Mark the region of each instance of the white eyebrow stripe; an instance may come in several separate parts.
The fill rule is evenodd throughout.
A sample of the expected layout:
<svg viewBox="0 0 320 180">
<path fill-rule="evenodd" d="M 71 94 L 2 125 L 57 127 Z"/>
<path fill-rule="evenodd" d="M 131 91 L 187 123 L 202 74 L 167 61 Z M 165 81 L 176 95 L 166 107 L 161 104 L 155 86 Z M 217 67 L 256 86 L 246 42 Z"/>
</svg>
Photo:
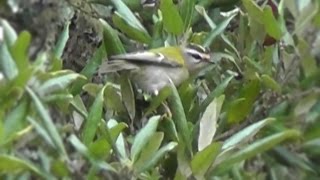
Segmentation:
<svg viewBox="0 0 320 180">
<path fill-rule="evenodd" d="M 201 53 L 193 49 L 187 49 L 187 52 L 193 54 L 197 54 L 201 55 Z"/>
</svg>

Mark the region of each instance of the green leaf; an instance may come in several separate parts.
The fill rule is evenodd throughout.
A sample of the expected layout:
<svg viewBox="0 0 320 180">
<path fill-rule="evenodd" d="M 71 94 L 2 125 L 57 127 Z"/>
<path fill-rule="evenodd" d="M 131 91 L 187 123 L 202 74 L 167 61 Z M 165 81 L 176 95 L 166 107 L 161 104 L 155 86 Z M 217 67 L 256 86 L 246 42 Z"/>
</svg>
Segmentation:
<svg viewBox="0 0 320 180">
<path fill-rule="evenodd" d="M 95 97 L 96 97 L 100 90 L 101 90 L 102 86 L 98 84 L 92 83 L 87 83 L 89 84 L 85 84 L 82 89 L 90 95 L 90 96 Z"/>
<path fill-rule="evenodd" d="M 10 80 L 12 80 L 19 74 L 17 66 L 12 57 L 6 44 L 5 43 L 1 43 L 0 46 L 0 68 L 4 75 L 4 76 Z"/>
<path fill-rule="evenodd" d="M 78 112 L 84 117 L 88 117 L 87 116 L 88 113 L 86 108 L 80 96 L 81 95 L 76 95 L 71 102 L 71 104 L 75 109 Z"/>
<path fill-rule="evenodd" d="M 265 74 L 261 76 L 262 81 L 265 86 L 277 92 L 281 92 L 281 86 L 272 78 L 268 75 Z"/>
<path fill-rule="evenodd" d="M 130 25 L 118 12 L 114 12 L 116 13 L 112 16 L 112 18 L 114 25 L 129 37 L 132 39 L 142 43 L 148 44 L 151 42 L 151 38 L 149 34 L 148 34 L 144 31 L 140 31 L 131 26 Z"/>
<path fill-rule="evenodd" d="M 180 85 L 179 89 L 178 89 L 181 101 L 182 101 L 183 107 L 185 111 L 186 114 L 190 113 L 194 103 L 195 103 L 196 94 L 197 92 L 197 88 L 189 82 L 185 82 L 187 83 L 185 84 Z"/>
<path fill-rule="evenodd" d="M 19 74 L 24 71 L 30 71 L 29 69 L 28 54 L 28 50 L 31 40 L 31 35 L 30 33 L 26 31 L 22 31 L 19 35 L 16 41 L 10 49 L 12 53 L 11 54 L 13 58 L 14 59 L 18 69 L 19 69 Z"/>
<path fill-rule="evenodd" d="M 44 127 L 31 117 L 27 117 L 27 119 L 32 125 L 38 133 L 51 147 L 55 147 L 55 144 L 52 139 L 49 133 L 45 128 L 46 127 Z"/>
<path fill-rule="evenodd" d="M 187 121 L 184 109 L 176 87 L 172 84 L 171 86 L 172 92 L 168 99 L 169 106 L 172 112 L 172 118 L 176 125 L 178 134 L 179 136 L 179 140 L 183 142 L 181 143 L 187 145 L 187 149 L 188 147 L 191 152 L 191 145 L 190 132 Z"/>
<path fill-rule="evenodd" d="M 254 19 L 256 21 L 261 24 L 265 24 L 263 22 L 264 12 L 263 14 L 263 9 L 256 4 L 253 0 L 242 0 L 242 4 L 243 4 L 248 13 L 250 18 Z"/>
<path fill-rule="evenodd" d="M 43 173 L 43 170 L 40 169 L 30 162 L 26 161 L 27 160 L 20 159 L 14 156 L 2 154 L 1 156 L 0 154 L 0 172 L 3 173 L 11 174 L 16 173 L 20 173 L 26 171 L 30 171 L 35 175 L 41 178 L 48 178 L 48 174 Z"/>
<path fill-rule="evenodd" d="M 217 142 L 213 143 L 212 143 L 204 148 L 204 149 L 196 153 L 196 155 L 192 158 L 191 163 L 191 168 L 193 173 L 197 178 L 198 179 L 205 179 L 204 176 L 207 171 L 209 168 L 214 162 L 221 149 L 222 145 L 221 143 Z"/>
<path fill-rule="evenodd" d="M 173 3 L 172 0 L 161 0 L 160 3 L 160 9 L 162 13 L 163 17 L 164 29 L 165 27 L 166 31 L 175 35 L 180 35 L 183 33 L 184 27 L 183 21 L 177 9 Z"/>
<path fill-rule="evenodd" d="M 218 24 L 216 28 L 211 31 L 208 35 L 206 40 L 203 45 L 205 47 L 209 47 L 211 45 L 213 41 L 218 35 L 222 34 L 230 22 L 237 14 L 238 13 L 234 13 L 234 14 L 230 16 L 225 18 L 223 21 Z"/>
<path fill-rule="evenodd" d="M 131 152 L 131 159 L 134 163 L 137 160 L 141 152 L 148 142 L 153 135 L 156 131 L 158 124 L 160 120 L 160 116 L 154 116 L 149 119 L 147 124 L 141 129 L 135 137 L 132 145 Z"/>
<path fill-rule="evenodd" d="M 50 116 L 48 111 L 42 103 L 39 98 L 34 92 L 34 91 L 29 88 L 27 88 L 27 91 L 32 99 L 37 111 L 40 116 L 42 120 L 43 125 L 50 136 L 50 137 L 54 143 L 56 148 L 59 150 L 61 155 L 66 159 L 68 159 L 64 146 L 62 139 L 57 129 Z"/>
<path fill-rule="evenodd" d="M 291 165 L 296 166 L 302 169 L 313 173 L 316 174 L 316 168 L 315 170 L 312 166 L 312 163 L 306 158 L 298 155 L 298 154 L 292 152 L 285 148 L 280 146 L 281 147 L 276 147 L 274 148 L 274 152 L 275 152 L 282 158 Z"/>
<path fill-rule="evenodd" d="M 121 54 L 125 53 L 125 50 L 121 41 L 120 40 L 118 35 L 116 31 L 105 21 L 101 19 L 100 18 L 100 22 L 101 22 L 104 29 L 103 34 L 104 45 L 106 50 L 107 55 L 111 56 L 112 55 L 117 54 Z"/>
<path fill-rule="evenodd" d="M 120 76 L 121 93 L 122 97 L 122 101 L 124 104 L 126 108 L 128 113 L 131 120 L 133 120 L 136 114 L 135 101 L 135 99 L 132 85 L 130 79 L 124 74 L 122 74 L 121 78 Z"/>
<path fill-rule="evenodd" d="M 157 96 L 153 98 L 148 108 L 147 107 L 145 114 L 144 112 L 144 116 L 147 116 L 157 109 L 161 104 L 162 103 L 168 98 L 171 93 L 171 88 L 168 86 L 165 87 L 159 91 L 159 94 Z"/>
<path fill-rule="evenodd" d="M 119 92 L 119 88 L 114 87 L 112 84 L 108 83 L 107 82 L 104 96 L 106 100 L 105 103 L 108 109 L 110 109 L 119 112 L 126 112 L 126 108 L 122 102 L 121 96 Z"/>
<path fill-rule="evenodd" d="M 155 132 L 149 140 L 141 152 L 141 154 L 137 161 L 136 162 L 135 161 L 133 165 L 135 169 L 142 169 L 140 168 L 151 159 L 154 155 L 158 149 L 159 149 L 163 139 L 164 135 L 164 133 L 162 132 Z"/>
<path fill-rule="evenodd" d="M 180 13 L 181 17 L 182 18 L 184 23 L 183 22 L 184 26 L 184 30 L 187 30 L 191 25 L 192 19 L 194 16 L 194 12 L 195 8 L 196 0 L 185 0 L 183 1 L 182 1 L 180 9 Z"/>
<path fill-rule="evenodd" d="M 95 166 L 100 168 L 101 169 L 110 171 L 115 172 L 116 172 L 114 168 L 110 165 L 107 163 L 103 161 L 94 159 L 87 147 L 73 134 L 68 138 L 68 139 L 76 150 L 90 160 L 91 163 Z"/>
<path fill-rule="evenodd" d="M 41 94 L 50 94 L 54 92 L 66 89 L 66 87 L 67 87 L 78 78 L 80 77 L 84 79 L 86 79 L 85 77 L 79 74 L 74 73 L 70 72 L 72 73 L 67 74 L 52 78 L 44 82 L 37 90 L 38 93 Z"/>
<path fill-rule="evenodd" d="M 130 160 L 129 159 L 127 153 L 127 151 L 126 146 L 124 141 L 125 141 L 122 133 L 121 133 L 124 127 L 126 128 L 128 127 L 127 125 L 123 123 L 119 123 L 115 120 L 114 119 L 110 119 L 107 125 L 109 129 L 110 127 L 110 133 L 112 137 L 110 138 L 114 138 L 117 137 L 115 144 L 116 147 L 119 154 L 124 161 Z M 121 134 L 116 134 L 119 132 Z"/>
<path fill-rule="evenodd" d="M 214 136 L 217 129 L 218 120 L 220 113 L 225 97 L 226 96 L 222 95 L 219 97 L 214 99 L 209 105 L 204 112 L 202 117 L 200 121 L 200 126 L 198 140 L 198 150 L 200 151 L 204 149 L 212 143 L 212 140 Z"/>
<path fill-rule="evenodd" d="M 68 21 L 65 25 L 65 26 L 59 37 L 56 45 L 53 51 L 53 53 L 55 57 L 55 58 L 60 59 L 63 53 L 65 47 L 69 38 L 69 28 L 70 22 Z"/>
<path fill-rule="evenodd" d="M 294 107 L 294 112 L 293 112 L 296 117 L 310 113 L 311 108 L 318 102 L 319 95 L 315 93 L 311 94 L 310 94 L 303 98 L 299 99 L 299 101 L 295 108 Z"/>
<path fill-rule="evenodd" d="M 82 134 L 82 137 L 84 144 L 88 145 L 91 144 L 101 120 L 102 116 L 104 96 L 105 85 L 100 91 L 91 107 L 90 108 L 88 116 L 85 122 Z"/>
<path fill-rule="evenodd" d="M 26 125 L 25 121 L 29 108 L 29 104 L 26 99 L 22 99 L 18 104 L 17 106 L 11 109 L 11 110 L 6 116 L 3 123 L 4 129 L 4 138 L 0 141 L 6 141 L 6 143 L 11 140 L 13 140 L 11 138 L 20 130 Z M 0 144 L 4 144 L 2 142 Z"/>
<path fill-rule="evenodd" d="M 229 123 L 236 123 L 240 122 L 249 114 L 253 107 L 253 105 L 260 92 L 260 82 L 258 79 L 254 79 L 245 85 L 243 87 L 241 90 L 240 97 L 241 98 L 237 99 L 231 103 L 228 109 L 229 109 L 227 113 Z"/>
<path fill-rule="evenodd" d="M 2 20 L 1 18 L 0 23 L 3 28 L 3 33 L 5 44 L 10 47 L 11 46 L 14 44 L 17 39 L 17 34 L 15 30 L 14 31 L 13 27 L 8 23 L 9 22 L 3 19 Z M 1 52 L 0 54 L 2 54 Z"/>
<path fill-rule="evenodd" d="M 235 76 L 231 75 L 223 80 L 206 98 L 200 105 L 201 106 L 196 106 L 199 108 L 194 108 L 189 115 L 190 117 L 188 118 L 192 120 L 190 121 L 198 121 L 199 116 L 213 100 L 215 98 L 223 94 L 223 93 L 231 81 L 234 77 Z"/>
<path fill-rule="evenodd" d="M 279 39 L 281 38 L 283 33 L 282 32 L 280 25 L 276 19 L 274 15 L 271 7 L 270 6 L 266 6 L 263 11 L 263 22 L 265 29 L 268 34 L 269 35 L 277 40 L 281 40 Z"/>
<path fill-rule="evenodd" d="M 126 4 L 121 1 L 123 0 L 111 0 L 111 1 L 117 10 L 119 14 L 126 22 L 136 29 L 138 29 L 140 31 L 146 33 L 144 34 L 148 34 L 146 30 L 140 22 L 133 13 L 127 6 Z"/>
<path fill-rule="evenodd" d="M 94 158 L 98 160 L 99 159 L 106 159 L 108 156 L 110 152 L 111 148 L 111 146 L 105 138 L 101 138 L 91 143 L 89 146 L 90 155 Z"/>
<path fill-rule="evenodd" d="M 275 120 L 274 118 L 268 118 L 266 119 L 265 119 L 250 125 L 238 132 L 234 134 L 223 143 L 222 150 L 227 151 L 233 148 L 235 148 L 241 143 L 245 143 L 248 141 L 259 132 L 259 130 Z"/>
<path fill-rule="evenodd" d="M 230 156 L 225 160 L 219 164 L 217 164 L 216 168 L 211 172 L 215 174 L 216 175 L 221 174 L 225 172 L 233 166 L 234 164 L 253 157 L 272 148 L 282 142 L 286 140 L 292 139 L 296 139 L 300 137 L 300 132 L 296 130 L 288 130 L 281 132 L 264 138 L 260 140 L 256 140 L 254 143 L 243 148 L 241 150 Z"/>
<path fill-rule="evenodd" d="M 88 61 L 86 65 L 82 70 L 80 73 L 80 74 L 84 75 L 87 79 L 91 79 L 91 78 L 96 72 L 97 68 L 101 65 L 103 58 L 107 57 L 106 56 L 106 52 L 104 43 L 102 43 L 102 45 L 95 51 L 93 55 Z M 82 89 L 82 86 L 86 84 L 87 82 L 87 80 L 81 80 L 83 79 L 76 81 L 73 85 L 71 89 L 72 94 L 74 94 L 75 95 L 80 93 Z"/>
<path fill-rule="evenodd" d="M 169 142 L 169 143 L 160 148 L 155 154 L 154 152 L 154 154 L 149 161 L 146 161 L 144 165 L 139 169 L 137 171 L 140 173 L 149 170 L 150 168 L 154 168 L 154 167 L 166 154 L 168 152 L 174 149 L 178 144 L 179 143 L 173 142 Z"/>
</svg>

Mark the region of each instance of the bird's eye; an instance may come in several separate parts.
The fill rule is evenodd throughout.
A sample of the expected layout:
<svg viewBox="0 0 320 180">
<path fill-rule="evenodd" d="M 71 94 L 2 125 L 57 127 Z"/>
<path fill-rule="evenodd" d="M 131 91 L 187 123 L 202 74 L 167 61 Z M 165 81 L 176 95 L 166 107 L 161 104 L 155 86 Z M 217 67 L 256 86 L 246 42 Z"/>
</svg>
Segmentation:
<svg viewBox="0 0 320 180">
<path fill-rule="evenodd" d="M 194 59 L 196 63 L 197 63 L 201 62 L 202 58 L 202 56 L 196 53 L 190 53 L 190 54 Z"/>
</svg>

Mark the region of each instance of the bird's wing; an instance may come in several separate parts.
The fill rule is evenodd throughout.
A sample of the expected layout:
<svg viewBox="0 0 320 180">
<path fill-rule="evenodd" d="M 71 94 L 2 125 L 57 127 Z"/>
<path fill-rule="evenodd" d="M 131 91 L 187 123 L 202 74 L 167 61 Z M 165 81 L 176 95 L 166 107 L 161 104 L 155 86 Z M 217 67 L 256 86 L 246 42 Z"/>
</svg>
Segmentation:
<svg viewBox="0 0 320 180">
<path fill-rule="evenodd" d="M 112 61 L 106 61 L 101 64 L 98 71 L 99 74 L 109 73 L 114 72 L 126 70 L 136 70 L 140 67 L 133 63 L 128 63 L 127 61 L 123 60 L 114 60 Z"/>
<path fill-rule="evenodd" d="M 132 53 L 116 55 L 110 57 L 110 62 L 116 60 L 124 60 L 133 63 L 139 63 L 152 64 L 156 64 L 165 66 L 178 67 L 182 66 L 180 63 L 173 61 L 166 57 L 160 53 L 150 52 L 135 52 L 137 53 Z"/>
</svg>

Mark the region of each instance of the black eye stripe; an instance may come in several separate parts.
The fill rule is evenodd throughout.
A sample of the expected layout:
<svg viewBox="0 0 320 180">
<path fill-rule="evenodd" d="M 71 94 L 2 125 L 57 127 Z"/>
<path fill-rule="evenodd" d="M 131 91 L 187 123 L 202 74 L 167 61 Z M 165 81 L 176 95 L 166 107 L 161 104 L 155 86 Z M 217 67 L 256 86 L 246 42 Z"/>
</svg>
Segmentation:
<svg viewBox="0 0 320 180">
<path fill-rule="evenodd" d="M 198 54 L 190 53 L 189 54 L 194 58 L 200 60 L 202 59 L 202 56 Z"/>
</svg>

